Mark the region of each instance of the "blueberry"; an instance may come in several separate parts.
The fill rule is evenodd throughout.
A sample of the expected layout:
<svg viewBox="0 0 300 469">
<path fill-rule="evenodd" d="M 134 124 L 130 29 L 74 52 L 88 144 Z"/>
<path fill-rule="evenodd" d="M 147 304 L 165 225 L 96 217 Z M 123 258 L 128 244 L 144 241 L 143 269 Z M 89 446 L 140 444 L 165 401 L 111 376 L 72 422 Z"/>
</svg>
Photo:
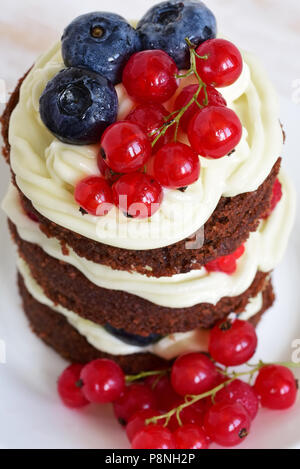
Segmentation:
<svg viewBox="0 0 300 469">
<path fill-rule="evenodd" d="M 144 347 L 155 343 L 162 339 L 162 336 L 153 333 L 146 337 L 129 333 L 122 329 L 117 329 L 112 326 L 108 324 L 104 327 L 108 332 L 119 339 L 123 342 L 131 345 Z"/>
<path fill-rule="evenodd" d="M 66 143 L 75 144 L 90 144 L 99 142 L 102 134 L 107 127 L 116 121 L 118 108 L 118 100 L 116 92 L 111 82 L 99 74 L 94 72 L 79 68 L 69 68 L 61 71 L 48 83 L 40 99 L 40 115 L 42 120 L 48 129 L 60 140 Z"/>
<path fill-rule="evenodd" d="M 92 70 L 101 74 L 107 78 L 114 84 L 121 82 L 123 69 L 132 54 L 140 50 L 141 46 L 139 36 L 134 28 L 123 18 L 117 14 L 102 12 L 95 12 L 79 16 L 66 28 L 62 37 L 62 54 L 66 66 L 83 67 Z"/>
<path fill-rule="evenodd" d="M 188 47 L 185 41 L 186 36 L 196 46 L 207 40 L 216 37 L 216 20 L 213 14 L 202 2 L 190 0 L 170 0 L 158 4 L 151 8 L 138 23 L 137 30 L 139 32 L 142 44 L 144 50 L 151 49 L 162 49 L 171 56 L 176 63 L 179 69 L 188 69 L 190 65 L 190 56 Z"/>
</svg>

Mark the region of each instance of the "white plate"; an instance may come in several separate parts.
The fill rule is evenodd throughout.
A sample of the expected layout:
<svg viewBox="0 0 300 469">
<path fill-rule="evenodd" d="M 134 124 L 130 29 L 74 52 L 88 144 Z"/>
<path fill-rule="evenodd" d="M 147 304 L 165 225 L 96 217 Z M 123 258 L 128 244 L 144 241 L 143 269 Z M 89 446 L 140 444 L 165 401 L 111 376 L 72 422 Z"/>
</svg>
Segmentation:
<svg viewBox="0 0 300 469">
<path fill-rule="evenodd" d="M 15 283 L 16 273 L 14 262 L 14 250 L 9 238 L 4 215 L 1 212 L 0 237 L 1 241 L 0 250 L 0 339 L 6 342 L 7 363 L 0 365 L 0 448 L 129 448 L 124 432 L 113 417 L 110 406 L 100 407 L 92 406 L 82 411 L 71 411 L 63 407 L 56 394 L 56 379 L 66 363 L 32 334 L 22 311 Z M 266 361 L 281 361 L 291 360 L 293 340 L 300 339 L 300 262 L 299 220 L 298 218 L 284 261 L 275 273 L 275 287 L 278 298 L 274 307 L 264 317 L 258 329 L 260 342 L 256 358 L 260 358 Z M 251 434 L 240 448 L 300 448 L 300 434 L 299 425 L 300 399 L 297 404 L 291 411 L 277 412 L 262 410 L 253 425 Z M 284 157 L 284 166 L 293 178 L 296 188 L 300 186 L 299 141 L 300 108 L 288 102 L 282 101 L 282 117 L 288 136 Z M 1 162 L 0 189 L 2 197 L 8 184 L 9 172 Z"/>
</svg>

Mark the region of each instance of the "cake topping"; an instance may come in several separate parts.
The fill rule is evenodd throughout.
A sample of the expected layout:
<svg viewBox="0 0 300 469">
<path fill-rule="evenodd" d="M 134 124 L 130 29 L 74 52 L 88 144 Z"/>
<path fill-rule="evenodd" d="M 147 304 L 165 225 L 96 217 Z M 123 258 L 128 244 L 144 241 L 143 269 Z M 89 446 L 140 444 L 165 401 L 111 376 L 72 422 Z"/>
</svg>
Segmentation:
<svg viewBox="0 0 300 469">
<path fill-rule="evenodd" d="M 47 85 L 40 99 L 40 113 L 42 121 L 54 135 L 65 143 L 82 144 L 102 143 L 96 160 L 101 174 L 113 186 L 114 202 L 128 218 L 149 218 L 158 210 L 163 198 L 162 186 L 184 191 L 199 179 L 200 171 L 199 155 L 211 158 L 220 158 L 229 154 L 241 140 L 242 126 L 237 115 L 227 107 L 222 95 L 211 85 L 227 86 L 238 79 L 242 71 L 242 58 L 236 47 L 229 42 L 216 39 L 206 40 L 215 35 L 215 19 L 209 10 L 201 3 L 172 1 L 160 4 L 152 8 L 139 23 L 138 33 L 120 16 L 108 13 L 91 13 L 78 17 L 66 29 L 62 38 L 62 55 L 66 66 L 70 67 L 57 74 Z M 93 215 L 108 213 L 109 209 L 102 210 L 103 206 L 111 202 L 108 185 L 97 176 L 78 183 L 75 189 L 75 199 L 85 211 Z M 123 84 L 129 96 L 137 102 L 136 108 L 131 111 L 126 120 L 116 122 L 119 107 L 116 91 L 111 84 L 120 82 L 121 71 Z M 180 82 L 190 77 L 198 83 L 186 86 L 176 98 L 173 113 L 162 105 L 174 98 Z M 187 132 L 191 147 L 180 141 L 182 130 Z M 181 68 L 188 65 L 188 58 L 190 63 L 189 71 L 179 73 L 177 62 Z M 140 35 L 144 48 L 150 39 L 148 50 L 141 50 Z M 144 210 L 137 209 L 135 204 L 145 204 Z M 170 48 L 164 49 L 166 36 Z M 142 170 L 152 177 L 135 172 Z M 129 173 L 136 173 L 130 177 L 121 176 Z M 151 42 L 154 34 L 157 43 Z M 129 199 L 135 208 L 130 208 Z M 177 63 L 171 56 L 173 52 Z M 172 102 L 167 106 L 172 109 Z"/>
<path fill-rule="evenodd" d="M 169 100 L 174 94 L 178 86 L 176 75 L 178 72 L 177 66 L 171 57 L 161 50 L 146 50 L 135 54 L 130 58 L 123 72 L 123 83 L 129 95 L 141 103 L 156 103 L 161 104 Z"/>
<path fill-rule="evenodd" d="M 228 108 L 223 106 L 208 106 L 198 111 L 198 112 L 193 118 L 188 127 L 188 135 L 191 146 L 198 153 L 205 157 L 208 157 L 216 159 L 221 158 L 229 154 L 237 145 L 240 141 L 242 136 L 242 126 L 238 117 L 235 112 Z"/>
<path fill-rule="evenodd" d="M 159 135 L 161 130 L 165 124 L 167 119 L 170 114 L 164 106 L 160 104 L 140 104 L 131 111 L 125 119 L 136 124 L 140 126 L 143 130 L 149 137 L 152 143 Z M 155 152 L 161 148 L 164 145 L 171 142 L 174 137 L 174 127 L 170 127 L 166 133 L 154 144 L 153 148 L 153 152 Z"/>
<path fill-rule="evenodd" d="M 131 122 L 121 121 L 110 126 L 104 133 L 101 140 L 101 154 L 107 166 L 115 172 L 120 173 L 129 173 L 141 169 L 149 159 L 152 151 L 150 142 L 147 136 L 139 126 Z"/>
<path fill-rule="evenodd" d="M 224 87 L 229 86 L 235 82 L 238 79 L 242 72 L 243 66 L 243 60 L 240 52 L 234 44 L 224 39 L 215 39 L 213 40 L 209 40 L 201 44 L 196 50 L 197 56 L 204 56 L 208 57 L 205 61 L 198 58 L 196 60 L 197 70 L 202 79 L 207 85 L 211 85 L 215 87 Z"/>
<path fill-rule="evenodd" d="M 187 132 L 189 123 L 194 115 L 200 110 L 198 104 L 205 107 L 205 101 L 206 99 L 204 87 L 203 89 L 202 87 L 197 99 L 197 103 L 193 102 L 185 112 L 182 117 L 180 121 L 180 128 L 185 132 Z M 175 111 L 184 107 L 191 101 L 196 94 L 198 89 L 198 85 L 192 84 L 184 87 L 176 99 L 173 111 Z M 227 104 L 221 93 L 209 84 L 206 88 L 207 98 L 207 105 L 226 106 Z"/>
<path fill-rule="evenodd" d="M 176 189 L 184 188 L 192 184 L 198 180 L 200 172 L 200 161 L 198 155 L 188 146 L 179 142 L 175 143 L 170 143 L 165 145 L 154 155 L 153 160 L 150 164 L 151 170 L 155 178 L 162 185 L 169 188 Z"/>
<path fill-rule="evenodd" d="M 93 215 L 99 216 L 103 216 L 107 214 L 111 209 L 113 205 L 113 200 L 111 188 L 104 178 L 95 176 L 90 176 L 79 182 L 76 186 L 74 196 L 81 209 Z"/>
<path fill-rule="evenodd" d="M 141 49 L 140 39 L 137 33 L 126 20 L 117 14 L 104 12 L 93 12 L 78 17 L 66 28 L 62 37 L 62 53 L 65 65 L 68 67 L 83 67 L 96 72 L 107 78 L 114 84 L 118 84 L 121 80 L 123 69 L 131 55 Z"/>
<path fill-rule="evenodd" d="M 69 68 L 63 70 L 54 77 L 47 85 L 40 99 L 40 115 L 42 120 L 48 129 L 60 140 L 67 143 L 81 145 L 99 142 L 99 139 L 105 129 L 116 120 L 118 107 L 118 100 L 116 92 L 112 84 L 104 77 L 92 71 L 86 70 L 79 68 Z"/>
<path fill-rule="evenodd" d="M 186 36 L 192 43 L 198 45 L 207 40 L 216 37 L 216 20 L 213 14 L 202 2 L 186 0 L 173 0 L 162 2 L 153 6 L 143 17 L 139 22 L 137 26 L 137 30 L 141 38 L 143 49 L 160 49 L 165 51 L 176 63 L 179 69 L 185 69 L 189 67 L 190 59 L 189 49 L 185 41 Z"/>
<path fill-rule="evenodd" d="M 136 172 L 124 175 L 114 183 L 112 188 L 113 192 L 113 198 L 116 206 L 129 218 L 147 218 L 152 216 L 159 208 L 163 199 L 163 193 L 161 185 L 149 175 L 140 172 Z"/>
</svg>

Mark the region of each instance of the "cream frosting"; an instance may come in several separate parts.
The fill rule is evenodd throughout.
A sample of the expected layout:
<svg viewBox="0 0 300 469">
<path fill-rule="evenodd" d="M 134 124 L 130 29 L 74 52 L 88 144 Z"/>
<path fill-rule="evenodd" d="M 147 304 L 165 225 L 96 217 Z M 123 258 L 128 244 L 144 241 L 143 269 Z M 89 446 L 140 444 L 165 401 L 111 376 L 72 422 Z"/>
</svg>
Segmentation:
<svg viewBox="0 0 300 469">
<path fill-rule="evenodd" d="M 243 124 L 243 136 L 233 155 L 217 160 L 207 159 L 200 157 L 202 167 L 199 180 L 188 188 L 186 192 L 166 190 L 164 200 L 159 211 L 149 219 L 128 219 L 115 207 L 106 217 L 82 216 L 73 197 L 74 186 L 81 178 L 91 174 L 98 174 L 96 163 L 97 146 L 74 146 L 65 144 L 57 140 L 46 128 L 40 119 L 39 110 L 39 98 L 48 81 L 63 67 L 61 52 L 61 44 L 57 43 L 54 47 L 41 56 L 22 84 L 19 102 L 11 117 L 9 132 L 9 140 L 11 147 L 11 164 L 18 185 L 40 213 L 57 224 L 88 238 L 121 248 L 137 250 L 160 248 L 179 241 L 191 235 L 203 226 L 215 209 L 221 196 L 234 196 L 241 193 L 256 190 L 268 175 L 282 148 L 282 134 L 278 119 L 279 113 L 276 94 L 259 62 L 251 54 L 243 53 L 244 67 L 242 75 L 234 85 L 220 90 L 226 99 L 229 106 L 237 112 Z M 117 85 L 120 106 L 119 117 L 124 117 L 133 105 L 122 85 Z M 182 80 L 181 86 L 185 86 L 189 81 Z"/>
<path fill-rule="evenodd" d="M 49 307 L 53 310 L 63 315 L 74 328 L 93 346 L 97 349 L 103 352 L 114 355 L 126 355 L 149 352 L 165 359 L 170 360 L 184 353 L 200 351 L 207 351 L 208 347 L 208 331 L 199 329 L 185 333 L 176 333 L 165 337 L 155 344 L 143 347 L 127 344 L 106 331 L 104 328 L 97 324 L 85 319 L 61 306 L 53 303 L 44 293 L 42 289 L 33 278 L 27 265 L 21 258 L 18 258 L 18 268 L 24 280 L 26 288 L 37 301 Z M 258 313 L 261 308 L 262 296 L 261 294 L 247 305 L 247 313 L 248 319 Z"/>
<path fill-rule="evenodd" d="M 124 291 L 141 297 L 158 305 L 173 308 L 179 308 L 190 307 L 200 303 L 216 304 L 223 297 L 233 297 L 241 294 L 250 287 L 258 270 L 268 272 L 275 268 L 282 258 L 293 223 L 295 212 L 295 192 L 293 187 L 282 172 L 280 178 L 283 188 L 283 197 L 272 214 L 267 220 L 262 222 L 257 232 L 252 233 L 246 244 L 246 252 L 239 261 L 237 271 L 232 275 L 216 272 L 207 273 L 206 269 L 196 270 L 183 274 L 179 274 L 169 277 L 149 277 L 138 273 L 115 270 L 103 265 L 95 263 L 77 255 L 70 247 L 69 254 L 65 255 L 58 240 L 54 238 L 48 238 L 40 230 L 38 224 L 30 220 L 25 214 L 21 206 L 18 192 L 14 186 L 10 186 L 2 205 L 8 216 L 16 226 L 20 237 L 26 241 L 37 244 L 49 255 L 72 265 L 82 272 L 84 276 L 96 285 L 105 288 Z"/>
</svg>

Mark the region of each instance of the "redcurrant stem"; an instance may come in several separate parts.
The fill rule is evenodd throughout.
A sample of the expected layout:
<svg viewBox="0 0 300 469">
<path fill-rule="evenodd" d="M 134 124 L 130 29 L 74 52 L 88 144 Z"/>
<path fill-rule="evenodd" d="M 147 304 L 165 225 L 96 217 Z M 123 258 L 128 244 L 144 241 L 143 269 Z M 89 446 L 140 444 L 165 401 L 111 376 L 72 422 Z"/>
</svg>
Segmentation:
<svg viewBox="0 0 300 469">
<path fill-rule="evenodd" d="M 165 369 L 163 370 L 152 371 L 142 372 L 141 373 L 134 375 L 126 375 L 126 382 L 129 383 L 140 380 L 144 379 L 151 376 L 157 376 L 155 375 L 162 376 L 167 375 L 170 371 L 170 369 Z"/>
<path fill-rule="evenodd" d="M 176 408 L 171 409 L 168 413 L 154 417 L 145 421 L 146 425 L 151 424 L 151 423 L 156 424 L 160 420 L 165 419 L 164 427 L 166 427 L 174 414 L 176 414 L 176 417 L 180 426 L 183 426 L 180 418 L 180 414 L 182 411 L 184 409 L 207 397 L 211 397 L 213 402 L 217 393 L 224 388 L 237 379 L 241 377 L 249 375 L 250 379 L 253 378 L 254 374 L 264 367 L 270 365 L 261 361 L 256 365 L 246 364 L 253 369 L 243 372 L 234 372 L 230 373 L 224 370 L 218 370 L 219 373 L 223 375 L 228 376 L 229 379 L 219 385 L 213 389 L 199 395 L 193 395 L 185 397 L 185 402 Z M 288 367 L 289 368 L 299 367 L 300 369 L 300 364 L 296 364 L 291 362 L 279 362 L 274 364 Z"/>
<path fill-rule="evenodd" d="M 181 118 L 191 105 L 196 102 L 196 103 L 201 109 L 208 104 L 207 86 L 202 80 L 198 73 L 196 65 L 196 57 L 200 59 L 206 60 L 207 56 L 200 57 L 195 51 L 195 47 L 187 37 L 186 40 L 190 50 L 190 68 L 185 74 L 174 75 L 178 79 L 186 78 L 194 74 L 198 81 L 199 85 L 197 91 L 187 104 L 182 108 L 178 110 L 173 112 L 169 115 L 167 119 L 170 119 L 172 116 L 177 115 L 172 120 L 168 121 L 158 130 L 159 132 L 155 139 L 152 142 L 152 147 L 156 146 L 155 145 L 162 136 L 164 136 L 167 131 L 171 126 L 176 125 L 176 128 L 174 134 L 174 140 L 176 143 L 178 136 L 178 132 Z M 204 93 L 205 97 L 204 102 L 202 107 L 198 101 L 198 98 L 202 88 L 204 89 Z M 150 137 L 154 135 L 150 133 Z"/>
</svg>

